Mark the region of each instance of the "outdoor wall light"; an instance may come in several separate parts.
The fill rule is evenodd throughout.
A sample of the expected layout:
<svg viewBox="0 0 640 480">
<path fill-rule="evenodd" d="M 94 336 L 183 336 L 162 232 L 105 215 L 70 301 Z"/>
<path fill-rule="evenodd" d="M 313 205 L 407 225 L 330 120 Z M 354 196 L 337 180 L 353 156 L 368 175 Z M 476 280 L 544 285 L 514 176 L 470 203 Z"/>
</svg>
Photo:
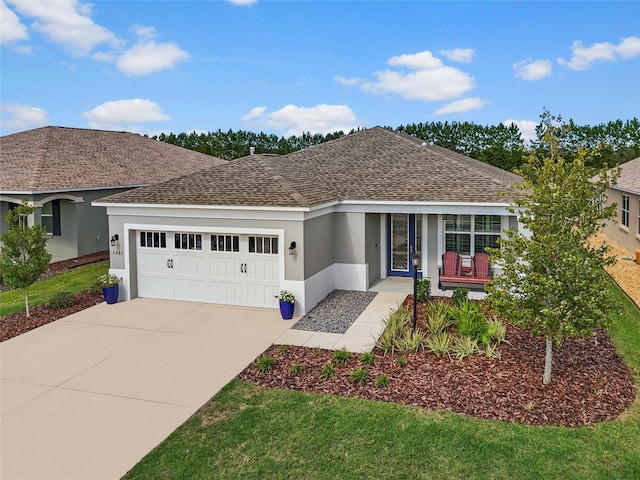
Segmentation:
<svg viewBox="0 0 640 480">
<path fill-rule="evenodd" d="M 117 234 L 115 234 L 111 237 L 110 242 L 110 243 L 112 247 L 116 245 L 116 243 L 119 239 L 119 235 Z"/>
<path fill-rule="evenodd" d="M 296 247 L 296 242 L 294 241 L 292 241 L 289 247 L 289 255 L 293 255 L 295 251 Z"/>
</svg>

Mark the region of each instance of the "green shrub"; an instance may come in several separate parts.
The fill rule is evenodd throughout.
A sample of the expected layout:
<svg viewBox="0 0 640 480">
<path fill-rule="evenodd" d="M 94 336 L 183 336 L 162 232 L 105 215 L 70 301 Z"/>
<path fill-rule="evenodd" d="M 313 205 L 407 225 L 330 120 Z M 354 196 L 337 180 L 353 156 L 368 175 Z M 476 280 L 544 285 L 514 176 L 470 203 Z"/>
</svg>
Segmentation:
<svg viewBox="0 0 640 480">
<path fill-rule="evenodd" d="M 373 365 L 374 363 L 375 358 L 372 352 L 366 352 L 360 355 L 360 361 L 362 364 L 369 365 Z"/>
<path fill-rule="evenodd" d="M 75 294 L 68 292 L 58 292 L 52 296 L 46 306 L 52 309 L 62 309 L 71 307 L 79 302 L 78 301 Z"/>
<path fill-rule="evenodd" d="M 279 345 L 278 348 L 278 352 L 283 355 L 287 353 L 289 351 L 289 347 L 286 345 Z"/>
<path fill-rule="evenodd" d="M 342 347 L 342 349 L 335 351 L 332 356 L 332 360 L 337 364 L 346 364 L 351 358 L 352 354 Z"/>
<path fill-rule="evenodd" d="M 271 372 L 275 366 L 276 362 L 275 358 L 271 356 L 265 355 L 261 355 L 256 361 L 256 368 L 259 372 L 266 373 Z"/>
<path fill-rule="evenodd" d="M 507 327 L 499 320 L 495 318 L 492 318 L 487 321 L 487 334 L 491 340 L 500 343 L 507 341 L 506 340 Z"/>
<path fill-rule="evenodd" d="M 484 316 L 480 311 L 479 304 L 465 300 L 460 306 L 455 306 L 450 309 L 450 315 L 454 318 L 459 334 L 471 337 L 469 338 L 486 343 L 490 340 L 487 334 L 488 325 Z"/>
<path fill-rule="evenodd" d="M 446 333 L 441 332 L 439 333 L 435 333 L 427 336 L 426 341 L 429 350 L 438 356 L 446 354 L 449 354 L 451 346 L 451 339 L 450 335 Z"/>
<path fill-rule="evenodd" d="M 473 355 L 478 352 L 478 344 L 476 340 L 468 336 L 455 335 L 451 348 L 451 351 L 454 357 L 459 360 L 463 360 L 463 359 Z"/>
<path fill-rule="evenodd" d="M 429 301 L 431 294 L 430 280 L 424 278 L 417 280 L 416 298 L 418 303 L 426 303 Z"/>
<path fill-rule="evenodd" d="M 453 322 L 449 314 L 450 307 L 448 303 L 443 301 L 434 301 L 427 304 L 425 308 L 425 321 L 428 329 L 431 334 L 436 334 L 444 332 Z"/>
<path fill-rule="evenodd" d="M 335 368 L 329 361 L 322 366 L 320 374 L 320 378 L 325 379 L 330 379 L 335 378 L 336 375 Z"/>
<path fill-rule="evenodd" d="M 498 348 L 498 344 L 496 343 L 487 343 L 480 352 L 484 354 L 489 358 L 494 359 L 500 360 L 501 358 L 501 354 Z"/>
<path fill-rule="evenodd" d="M 461 306 L 464 302 L 468 300 L 468 297 L 469 289 L 460 287 L 456 287 L 454 291 L 452 297 L 453 304 L 457 306 Z"/>
<path fill-rule="evenodd" d="M 398 359 L 396 361 L 401 368 L 402 368 L 406 367 L 407 363 L 407 361 L 406 357 L 402 356 L 400 357 L 398 357 Z"/>
<path fill-rule="evenodd" d="M 362 367 L 354 369 L 349 372 L 349 376 L 352 382 L 362 386 L 370 376 L 370 372 Z"/>
<path fill-rule="evenodd" d="M 390 381 L 387 375 L 383 374 L 381 374 L 375 378 L 374 382 L 374 386 L 380 388 L 386 387 L 389 385 Z"/>
<path fill-rule="evenodd" d="M 396 350 L 403 353 L 408 352 L 416 352 L 422 349 L 423 347 L 425 336 L 424 332 L 418 329 L 415 332 L 411 329 L 406 329 L 403 336 L 397 339 L 395 346 Z"/>
<path fill-rule="evenodd" d="M 391 353 L 395 352 L 397 340 L 404 336 L 408 326 L 412 319 L 412 313 L 404 307 L 399 307 L 399 308 L 390 312 L 383 322 L 385 328 L 382 334 L 376 343 L 376 347 L 380 348 L 385 353 Z"/>
<path fill-rule="evenodd" d="M 303 372 L 303 365 L 300 363 L 293 363 L 290 367 L 290 373 L 294 376 L 296 376 Z"/>
</svg>

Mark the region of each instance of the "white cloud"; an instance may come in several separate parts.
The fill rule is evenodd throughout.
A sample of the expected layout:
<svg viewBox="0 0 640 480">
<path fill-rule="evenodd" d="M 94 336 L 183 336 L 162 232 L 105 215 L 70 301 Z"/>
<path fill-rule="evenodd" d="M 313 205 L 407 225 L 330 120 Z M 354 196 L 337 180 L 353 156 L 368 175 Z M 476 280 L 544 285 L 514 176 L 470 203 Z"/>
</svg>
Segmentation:
<svg viewBox="0 0 640 480">
<path fill-rule="evenodd" d="M 169 121 L 171 117 L 163 112 L 161 107 L 154 102 L 147 100 L 138 98 L 125 100 L 109 101 L 97 106 L 91 110 L 81 113 L 83 117 L 89 120 L 88 124 L 90 128 L 113 130 L 126 130 L 140 132 L 140 123 Z"/>
<path fill-rule="evenodd" d="M 358 126 L 355 114 L 347 105 L 332 105 L 320 104 L 313 107 L 300 107 L 290 104 L 272 113 L 266 113 L 266 107 L 257 107 L 241 118 L 249 117 L 261 128 L 271 128 L 279 131 L 286 130 L 284 136 L 299 135 L 306 132 L 325 134 L 341 130 L 346 132 Z"/>
<path fill-rule="evenodd" d="M 254 4 L 257 3 L 258 0 L 228 0 L 229 2 L 230 3 L 231 3 L 238 6 L 249 6 Z"/>
<path fill-rule="evenodd" d="M 115 48 L 122 43 L 114 34 L 107 29 L 94 23 L 90 17 L 92 4 L 80 2 L 76 0 L 59 0 L 55 1 L 37 0 L 8 0 L 21 15 L 36 18 L 30 27 L 39 32 L 75 56 L 88 56 L 98 45 L 107 44 Z"/>
<path fill-rule="evenodd" d="M 473 56 L 476 52 L 472 49 L 464 49 L 456 48 L 458 49 L 446 50 L 442 50 L 438 52 L 442 55 L 451 60 L 463 63 L 471 63 Z"/>
<path fill-rule="evenodd" d="M 336 76 L 335 75 L 334 80 L 339 83 L 346 86 L 353 86 L 358 85 L 364 82 L 364 80 L 356 77 L 351 78 L 347 78 L 342 76 Z"/>
<path fill-rule="evenodd" d="M 520 131 L 525 144 L 529 143 L 533 140 L 537 138 L 536 131 L 536 127 L 539 122 L 527 120 L 519 120 L 507 119 L 501 123 L 507 127 L 514 123 L 518 127 Z"/>
<path fill-rule="evenodd" d="M 267 109 L 268 108 L 264 106 L 260 106 L 254 108 L 248 113 L 242 116 L 241 119 L 243 121 L 250 121 L 263 116 Z"/>
<path fill-rule="evenodd" d="M 472 76 L 456 68 L 444 65 L 442 61 L 434 56 L 428 50 L 414 54 L 405 54 L 390 58 L 387 64 L 397 67 L 404 67 L 415 71 L 409 72 L 394 70 L 386 70 L 373 73 L 378 79 L 374 82 L 364 82 L 359 85 L 365 91 L 375 94 L 397 94 L 406 99 L 429 101 L 441 101 L 458 97 L 475 88 L 475 81 Z"/>
<path fill-rule="evenodd" d="M 477 109 L 481 108 L 489 102 L 477 97 L 468 98 L 455 101 L 445 105 L 433 113 L 440 115 L 452 113 L 459 113 Z"/>
<path fill-rule="evenodd" d="M 640 56 L 640 37 L 628 37 L 622 39 L 617 46 L 608 42 L 599 43 L 595 43 L 587 47 L 583 46 L 582 41 L 576 41 L 571 45 L 572 57 L 568 61 L 562 58 L 558 58 L 558 63 L 572 70 L 581 71 L 590 69 L 594 63 L 601 61 L 615 61 L 628 59 Z"/>
<path fill-rule="evenodd" d="M 21 40 L 26 40 L 28 36 L 26 27 L 21 22 L 17 15 L 2 1 L 0 1 L 0 44 L 5 45 Z"/>
<path fill-rule="evenodd" d="M 552 69 L 552 62 L 548 60 L 534 60 L 529 58 L 513 64 L 516 78 L 533 81 L 542 79 L 551 75 Z"/>
<path fill-rule="evenodd" d="M 27 105 L 14 103 L 15 104 L 2 104 L 0 107 L 0 112 L 2 112 L 2 118 L 0 118 L 0 128 L 17 131 L 44 126 L 48 124 L 48 111 L 39 108 Z"/>
<path fill-rule="evenodd" d="M 181 61 L 189 58 L 189 54 L 173 43 L 165 43 L 157 44 L 152 41 L 136 45 L 124 53 L 117 61 L 117 66 L 120 71 L 132 75 L 145 75 L 172 68 Z"/>
</svg>

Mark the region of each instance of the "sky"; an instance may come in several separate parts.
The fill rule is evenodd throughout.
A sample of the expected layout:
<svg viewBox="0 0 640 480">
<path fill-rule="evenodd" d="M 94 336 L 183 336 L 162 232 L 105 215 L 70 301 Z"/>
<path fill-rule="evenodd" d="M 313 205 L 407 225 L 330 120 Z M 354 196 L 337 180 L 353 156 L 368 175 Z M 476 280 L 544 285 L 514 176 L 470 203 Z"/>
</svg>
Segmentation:
<svg viewBox="0 0 640 480">
<path fill-rule="evenodd" d="M 526 139 L 531 137 L 544 109 L 584 126 L 640 117 L 640 2 L 542 1 L 495 2 L 369 1 L 282 1 L 270 0 L 158 1 L 0 0 L 0 136 L 48 125 L 126 131 L 144 134 L 245 130 L 289 136 L 304 132 L 325 133 L 359 127 L 396 126 L 424 122 L 470 122 L 485 125 L 517 123 Z"/>
</svg>

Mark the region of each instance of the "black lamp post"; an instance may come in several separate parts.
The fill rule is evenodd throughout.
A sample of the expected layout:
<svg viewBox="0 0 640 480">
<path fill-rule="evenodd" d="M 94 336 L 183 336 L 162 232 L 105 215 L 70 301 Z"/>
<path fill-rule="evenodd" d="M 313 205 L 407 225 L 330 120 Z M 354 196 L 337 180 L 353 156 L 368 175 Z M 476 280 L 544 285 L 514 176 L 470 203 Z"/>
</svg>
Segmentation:
<svg viewBox="0 0 640 480">
<path fill-rule="evenodd" d="M 411 256 L 411 258 L 413 269 L 414 297 L 413 308 L 413 331 L 416 332 L 417 320 L 417 275 L 418 269 L 420 265 L 420 256 L 415 250 Z"/>
</svg>

